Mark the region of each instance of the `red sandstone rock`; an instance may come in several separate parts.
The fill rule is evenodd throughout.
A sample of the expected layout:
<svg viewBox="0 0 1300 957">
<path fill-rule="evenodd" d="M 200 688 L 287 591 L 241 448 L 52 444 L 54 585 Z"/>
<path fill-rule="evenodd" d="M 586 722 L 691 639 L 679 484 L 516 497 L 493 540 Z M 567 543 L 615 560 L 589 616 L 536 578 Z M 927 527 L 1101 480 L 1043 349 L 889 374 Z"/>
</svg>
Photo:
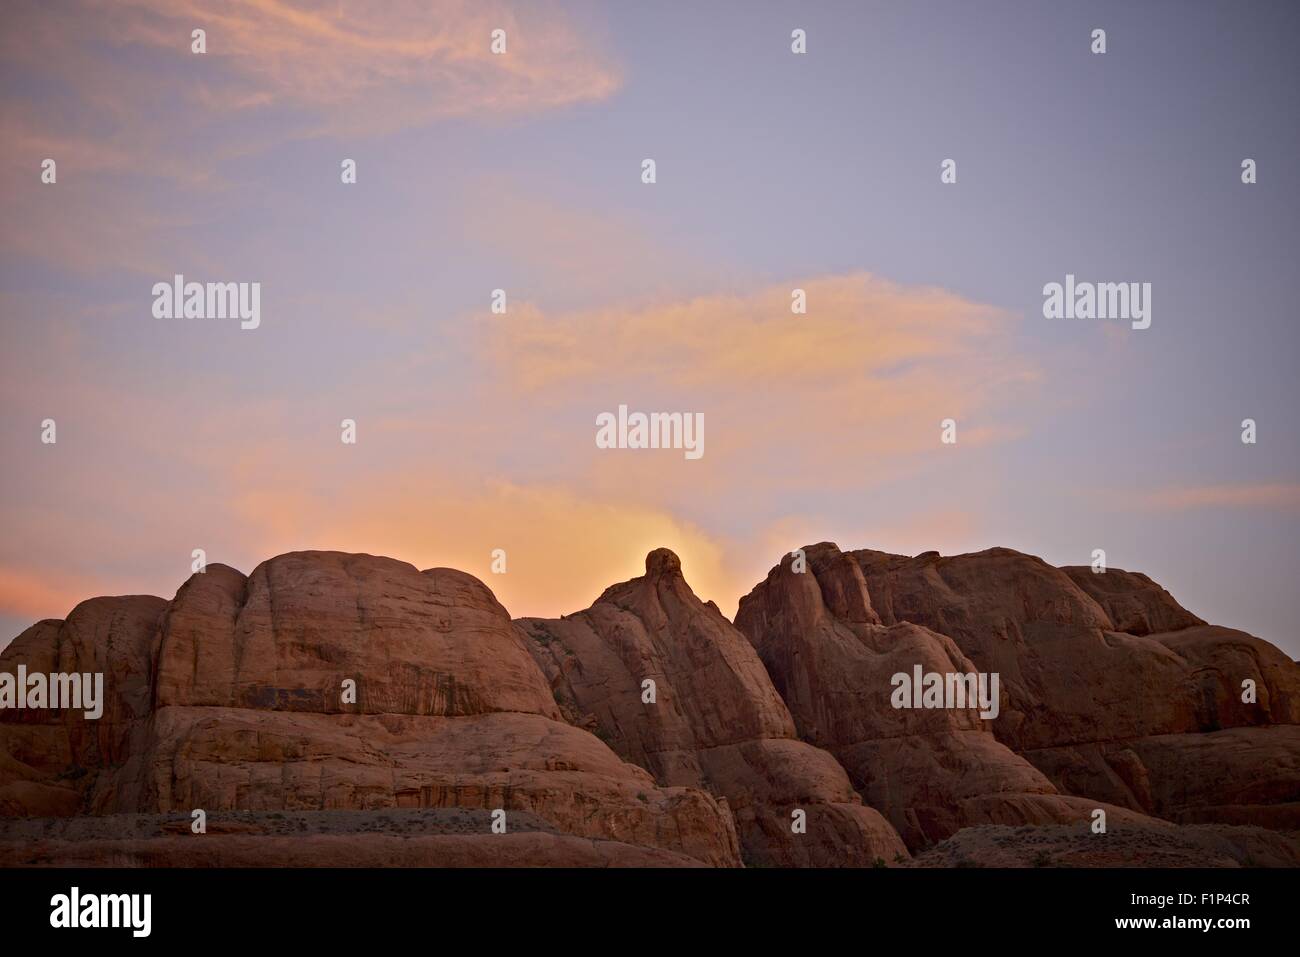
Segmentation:
<svg viewBox="0 0 1300 957">
<path fill-rule="evenodd" d="M 76 813 L 99 768 L 127 763 L 143 749 L 151 707 L 153 667 L 160 618 L 168 604 L 162 599 L 145 596 L 99 598 L 81 602 L 64 621 L 42 620 L 21 634 L 0 653 L 0 672 L 15 673 L 20 662 L 31 673 L 103 673 L 103 714 L 98 720 L 87 721 L 82 710 L 0 710 L 0 815 L 58 815 Z"/>
<path fill-rule="evenodd" d="M 808 573 L 793 574 L 788 558 L 742 601 L 736 624 L 753 640 L 796 718 L 802 736 L 839 756 L 869 803 L 885 809 L 912 846 L 975 822 L 975 811 L 1075 816 L 1082 798 L 1182 821 L 1211 820 L 1294 828 L 1300 785 L 1300 669 L 1270 644 L 1239 632 L 1203 625 L 1147 577 L 1116 570 L 1094 576 L 1090 569 L 1059 569 L 1006 548 L 943 559 L 934 552 L 911 558 L 870 551 L 844 553 L 826 543 L 808 548 Z M 972 723 L 960 711 L 898 712 L 889 707 L 889 675 L 920 663 L 928 670 L 998 672 L 1002 689 L 1002 710 L 994 721 Z M 857 566 L 865 595 L 851 601 L 844 592 L 857 577 L 846 563 Z M 1242 702 L 1243 680 L 1257 686 L 1258 702 Z"/>
<path fill-rule="evenodd" d="M 741 602 L 736 624 L 750 637 L 791 710 L 802 737 L 836 755 L 867 802 L 884 812 L 913 850 L 949 836 L 962 827 L 978 824 L 1041 824 L 1086 821 L 1097 806 L 1121 817 L 1135 817 L 1106 803 L 1062 795 L 1042 773 L 998 741 L 976 705 L 958 709 L 895 709 L 891 703 L 893 674 L 911 674 L 918 664 L 924 672 L 967 673 L 979 670 L 949 637 L 906 621 L 882 625 L 859 565 L 831 545 L 806 548 L 807 569 L 800 574 L 789 556 Z"/>
<path fill-rule="evenodd" d="M 185 584 L 172 602 L 144 596 L 83 601 L 64 621 L 37 622 L 0 653 L 0 671 L 105 673 L 104 717 L 88 722 L 79 710 L 0 710 L 0 864 L 329 864 L 660 866 L 760 864 L 797 865 L 866 864 L 899 856 L 956 834 L 928 863 L 1037 862 L 1100 864 L 1145 854 L 1150 863 L 1275 864 L 1299 859 L 1284 830 L 1300 828 L 1300 667 L 1263 640 L 1200 621 L 1145 575 L 1055 567 L 1004 548 L 944 559 L 934 552 L 913 558 L 820 545 L 808 549 L 808 572 L 794 575 L 787 560 L 743 600 L 735 627 L 691 592 L 671 551 L 651 552 L 645 577 L 611 587 L 589 610 L 557 621 L 511 620 L 483 583 L 448 568 L 423 572 L 389 559 L 334 553 L 292 553 L 264 563 L 249 576 L 216 564 Z M 999 717 L 986 722 L 977 708 L 893 709 L 890 677 L 919 665 L 924 671 L 1000 673 Z M 1125 841 L 1102 844 L 1086 829 L 1099 806 Z M 188 833 L 189 811 L 200 806 L 210 814 L 207 835 Z M 493 808 L 507 810 L 507 834 L 489 833 Z M 791 834 L 790 811 L 807 811 L 807 834 Z M 656 680 L 656 705 L 641 702 L 644 679 Z M 341 695 L 347 679 L 357 682 L 355 703 Z"/>
<path fill-rule="evenodd" d="M 796 739 L 794 722 L 751 645 L 713 605 L 700 602 L 683 578 L 677 555 L 660 548 L 647 556 L 645 576 L 609 588 L 588 610 L 556 620 L 522 619 L 518 622 L 535 656 L 574 721 L 592 726 L 621 756 L 650 770 L 661 784 L 704 788 L 725 799 L 733 814 L 747 862 L 768 865 L 864 866 L 906 853 L 895 831 L 872 809 L 864 806 L 839 764 L 826 752 Z M 798 808 L 806 812 L 806 833 L 792 833 L 792 813 Z M 643 702 L 643 681 L 655 681 L 656 702 Z"/>
<path fill-rule="evenodd" d="M 1140 636 L 1172 631 L 1207 624 L 1177 604 L 1172 595 L 1145 575 L 1112 568 L 1098 574 L 1088 566 L 1067 566 L 1060 569 L 1081 589 L 1101 605 L 1110 620 L 1112 630 Z"/>
<path fill-rule="evenodd" d="M 563 722 L 548 686 L 505 611 L 481 582 L 453 569 L 418 570 L 390 559 L 332 553 L 295 553 L 265 562 L 249 578 L 218 564 L 189 580 L 170 604 L 158 599 L 106 599 L 82 604 L 65 623 L 42 623 L 19 638 L 0 659 L 3 668 L 105 670 L 111 705 L 101 722 L 86 721 L 80 713 L 18 713 L 19 722 L 0 725 L 0 799 L 6 815 L 157 813 L 201 808 L 213 815 L 236 810 L 434 808 L 505 809 L 507 819 L 528 814 L 564 836 L 646 849 L 637 860 L 686 858 L 712 865 L 737 865 L 739 853 L 730 814 L 703 790 L 657 786 L 647 771 L 622 761 L 596 738 Z M 508 863 L 515 852 L 485 825 L 458 841 L 484 844 L 465 859 L 493 860 L 494 846 Z M 581 861 L 569 843 L 551 841 L 559 863 Z M 346 679 L 356 681 L 355 705 L 341 694 Z"/>
<path fill-rule="evenodd" d="M 482 582 L 459 571 L 438 568 L 419 573 L 412 565 L 385 558 L 327 552 L 286 554 L 258 566 L 247 579 L 225 566 L 215 565 L 183 585 L 165 616 L 157 686 L 157 706 L 206 705 L 283 711 L 466 715 L 498 711 L 524 711 L 559 718 L 555 702 L 500 604 Z M 358 702 L 351 707 L 341 704 L 341 683 L 346 677 L 357 681 Z"/>
</svg>

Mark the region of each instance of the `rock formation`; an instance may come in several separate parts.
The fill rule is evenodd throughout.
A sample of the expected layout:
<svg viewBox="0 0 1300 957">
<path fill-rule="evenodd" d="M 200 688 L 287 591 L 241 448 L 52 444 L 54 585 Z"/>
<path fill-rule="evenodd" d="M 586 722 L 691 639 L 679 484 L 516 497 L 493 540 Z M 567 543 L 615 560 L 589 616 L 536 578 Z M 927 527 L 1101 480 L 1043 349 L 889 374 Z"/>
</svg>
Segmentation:
<svg viewBox="0 0 1300 957">
<path fill-rule="evenodd" d="M 1116 570 L 1060 569 L 1006 548 L 946 558 L 932 552 L 910 558 L 866 550 L 846 553 L 826 542 L 806 549 L 807 571 L 796 573 L 790 556 L 742 601 L 735 624 L 753 640 L 805 739 L 831 751 L 843 762 L 868 803 L 885 811 L 914 849 L 972 824 L 1086 822 L 1089 808 L 1120 808 L 1177 822 L 1212 821 L 1295 828 L 1300 800 L 1300 668 L 1266 642 L 1232 630 L 1207 626 L 1146 577 Z M 920 663 L 928 672 L 999 672 L 1003 700 L 997 719 L 985 722 L 968 710 L 897 710 L 890 706 L 889 676 Z M 1255 682 L 1257 703 L 1242 703 L 1243 681 Z"/>
<path fill-rule="evenodd" d="M 476 834 L 455 836 L 461 859 L 524 864 L 579 860 L 565 843 L 615 842 L 666 852 L 659 857 L 733 866 L 740 859 L 729 813 L 702 790 L 657 786 L 647 771 L 622 761 L 594 736 L 564 723 L 549 689 L 506 612 L 482 583 L 456 570 L 422 571 L 390 559 L 332 553 L 292 553 L 262 564 L 248 577 L 218 564 L 191 578 L 170 603 L 155 599 L 102 599 L 80 604 L 65 622 L 42 622 L 23 634 L 0 657 L 0 670 L 13 670 L 19 662 L 61 671 L 106 670 L 112 701 L 99 723 L 70 713 L 0 712 L 0 807 L 6 815 L 163 814 L 201 809 L 214 818 L 233 811 L 376 810 L 391 808 L 504 809 L 507 834 L 494 834 L 487 819 Z M 552 856 L 557 840 L 507 840 L 526 821 L 562 834 L 560 854 Z M 355 681 L 355 704 L 346 703 L 342 689 Z"/>
<path fill-rule="evenodd" d="M 734 816 L 746 863 L 770 866 L 863 866 L 906 854 L 901 840 L 875 809 L 864 806 L 841 766 L 827 752 L 797 740 L 794 723 L 753 648 L 715 606 L 700 601 L 683 578 L 679 560 L 672 552 L 661 548 L 647 556 L 645 576 L 607 589 L 589 610 L 557 620 L 521 619 L 519 624 L 559 700 L 568 707 L 571 719 L 593 729 L 624 758 L 650 770 L 661 785 L 703 788 L 725 799 Z M 798 832 L 791 826 L 795 812 L 803 811 L 808 830 Z M 646 681 L 653 682 L 654 701 L 646 702 Z"/>
<path fill-rule="evenodd" d="M 0 865 L 309 865 L 818 866 L 920 863 L 1103 864 L 1128 855 L 1152 863 L 1295 864 L 1300 813 L 1300 667 L 1263 640 L 1198 620 L 1145 575 L 1058 568 L 1004 548 L 944 559 L 934 552 L 913 557 L 809 546 L 803 571 L 788 557 L 743 599 L 735 624 L 691 592 L 671 551 L 652 551 L 643 577 L 611 587 L 587 610 L 555 620 L 512 619 L 481 581 L 450 568 L 423 571 L 391 559 L 326 552 L 289 553 L 261 564 L 248 576 L 218 564 L 189 579 L 171 601 L 141 595 L 81 602 L 64 621 L 37 622 L 0 653 L 0 673 L 103 673 L 103 716 L 91 721 L 80 709 L 0 708 Z M 998 715 L 986 720 L 975 702 L 933 708 L 894 708 L 891 677 L 918 668 L 925 674 L 999 673 Z M 1090 829 L 1096 810 L 1105 810 L 1111 844 L 1100 845 Z M 206 833 L 193 830 L 193 811 L 205 811 Z"/>
</svg>

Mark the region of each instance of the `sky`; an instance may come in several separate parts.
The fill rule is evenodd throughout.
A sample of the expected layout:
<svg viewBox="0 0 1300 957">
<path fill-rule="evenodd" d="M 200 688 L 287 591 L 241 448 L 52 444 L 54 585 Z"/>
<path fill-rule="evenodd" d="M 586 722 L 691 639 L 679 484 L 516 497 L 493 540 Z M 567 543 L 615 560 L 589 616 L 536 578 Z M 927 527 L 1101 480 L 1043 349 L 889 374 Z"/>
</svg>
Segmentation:
<svg viewBox="0 0 1300 957">
<path fill-rule="evenodd" d="M 1109 566 L 1146 572 L 1201 618 L 1258 634 L 1299 658 L 1300 463 L 1295 266 L 1300 231 L 1299 6 L 1289 3 L 820 2 L 460 3 L 141 0 L 7 4 L 0 59 L 0 642 L 97 594 L 173 594 L 190 573 L 194 549 L 246 573 L 275 554 L 310 548 L 365 552 L 479 575 L 516 617 L 584 609 L 608 585 L 640 574 L 649 549 L 674 548 L 695 591 L 727 613 L 787 550 L 819 541 L 912 554 L 1014 547 L 1057 565 L 1090 564 L 1102 548 Z M 1044 318 L 1044 286 L 1070 274 L 1082 281 L 1151 283 L 1151 324 Z M 703 414 L 706 452 L 597 448 L 595 417 L 618 409 Z M 153 316 L 155 282 L 260 282 L 260 324 Z M 1242 159 L 1256 160 L 1257 182 L 1242 183 Z M 807 314 L 791 312 L 793 289 L 805 290 Z M 793 30 L 806 31 L 806 53 L 791 52 Z M 56 160 L 56 182 L 41 182 L 44 159 Z M 355 444 L 341 441 L 343 419 L 356 422 Z"/>
</svg>

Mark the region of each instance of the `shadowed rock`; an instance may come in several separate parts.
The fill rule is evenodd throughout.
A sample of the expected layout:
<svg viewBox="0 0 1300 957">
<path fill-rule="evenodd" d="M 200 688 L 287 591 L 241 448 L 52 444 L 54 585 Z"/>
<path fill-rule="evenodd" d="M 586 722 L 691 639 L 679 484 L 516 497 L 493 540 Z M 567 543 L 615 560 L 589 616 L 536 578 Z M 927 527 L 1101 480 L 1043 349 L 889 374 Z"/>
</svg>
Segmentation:
<svg viewBox="0 0 1300 957">
<path fill-rule="evenodd" d="M 557 620 L 521 619 L 518 623 L 534 655 L 574 721 L 599 733 L 621 756 L 650 770 L 660 784 L 704 788 L 724 799 L 733 813 L 747 863 L 770 865 L 862 866 L 906 852 L 896 833 L 875 810 L 863 806 L 841 766 L 827 752 L 797 740 L 794 723 L 753 648 L 715 606 L 701 602 L 686 583 L 676 554 L 659 548 L 647 555 L 645 576 L 609 588 L 589 609 Z M 806 813 L 806 833 L 792 832 L 792 812 Z M 645 701 L 645 681 L 654 681 L 655 702 Z"/>
<path fill-rule="evenodd" d="M 564 723 L 547 684 L 502 606 L 479 580 L 450 568 L 424 571 L 388 558 L 303 551 L 264 562 L 248 577 L 218 564 L 190 579 L 170 604 L 160 599 L 103 599 L 82 604 L 64 623 L 41 622 L 0 655 L 0 670 L 13 671 L 19 662 L 46 670 L 105 670 L 111 705 L 100 723 L 70 712 L 0 712 L 0 798 L 6 815 L 40 815 L 205 812 L 427 808 L 505 809 L 508 831 L 512 813 L 542 821 L 559 835 L 665 851 L 660 860 L 687 858 L 714 866 L 740 863 L 729 812 L 702 790 L 658 787 L 647 771 L 622 761 L 594 736 Z M 453 842 L 458 858 L 505 863 L 579 863 L 572 844 L 554 840 L 503 841 L 486 826 Z M 355 704 L 342 694 L 347 680 L 356 682 Z"/>
<path fill-rule="evenodd" d="M 511 619 L 482 581 L 452 569 L 421 570 L 391 559 L 327 552 L 288 553 L 245 575 L 217 564 L 186 582 L 172 601 L 144 596 L 89 599 L 62 620 L 37 622 L 0 653 L 0 673 L 104 674 L 103 718 L 89 721 L 81 709 L 0 709 L 0 864 L 231 864 L 592 865 L 867 865 L 953 838 L 953 854 L 926 855 L 926 862 L 962 863 L 983 847 L 990 861 L 1108 863 L 1121 846 L 1153 863 L 1274 864 L 1297 860 L 1293 830 L 1300 827 L 1300 667 L 1264 640 L 1202 622 L 1143 574 L 1055 568 L 1005 548 L 951 558 L 842 551 L 827 543 L 809 548 L 802 575 L 786 560 L 743 600 L 735 625 L 693 594 L 672 551 L 651 551 L 644 576 L 609 588 L 588 610 L 559 620 Z M 922 672 L 1000 674 L 997 718 L 984 721 L 975 702 L 945 708 L 893 708 L 891 676 Z M 1122 842 L 1096 843 L 1088 828 L 1098 807 Z M 209 814 L 206 835 L 188 830 L 194 808 Z M 493 810 L 506 810 L 507 833 L 491 833 Z M 806 814 L 806 832 L 791 829 L 794 811 Z"/>
<path fill-rule="evenodd" d="M 795 574 L 789 557 L 742 601 L 736 623 L 754 642 L 806 740 L 829 749 L 844 763 L 867 802 L 884 810 L 914 848 L 970 824 L 1074 822 L 1091 807 L 1115 806 L 1176 821 L 1218 821 L 1295 828 L 1300 789 L 1300 669 L 1270 644 L 1240 632 L 1205 625 L 1145 576 L 1114 570 L 1093 577 L 1090 569 L 1055 569 L 1038 559 L 1003 548 L 945 559 L 933 552 L 910 558 L 866 550 L 846 553 L 826 542 L 806 549 L 808 570 Z M 890 676 L 918 664 L 927 671 L 999 673 L 1002 697 L 998 718 L 982 722 L 971 710 L 896 711 L 890 704 Z M 1242 702 L 1244 680 L 1255 682 L 1258 702 Z M 1139 633 L 1121 632 L 1111 612 Z"/>
</svg>

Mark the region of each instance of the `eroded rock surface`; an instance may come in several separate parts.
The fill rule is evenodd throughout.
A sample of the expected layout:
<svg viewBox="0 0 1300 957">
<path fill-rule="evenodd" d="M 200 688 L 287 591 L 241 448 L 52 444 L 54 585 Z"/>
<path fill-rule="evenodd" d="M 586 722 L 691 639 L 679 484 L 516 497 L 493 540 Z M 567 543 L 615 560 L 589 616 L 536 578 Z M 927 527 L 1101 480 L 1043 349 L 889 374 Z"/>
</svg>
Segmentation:
<svg viewBox="0 0 1300 957">
<path fill-rule="evenodd" d="M 1115 808 L 1176 821 L 1215 821 L 1295 828 L 1300 789 L 1300 668 L 1269 643 L 1240 632 L 1206 625 L 1145 576 L 1117 570 L 1060 569 L 1006 548 L 947 558 L 932 552 L 911 558 L 867 550 L 846 553 L 826 542 L 806 549 L 807 571 L 796 574 L 790 556 L 742 601 L 736 622 L 758 649 L 805 739 L 837 755 L 868 802 L 885 811 L 914 849 L 974 824 L 1070 823 L 1100 806 L 1115 820 Z M 985 722 L 972 709 L 900 710 L 890 706 L 890 676 L 919 664 L 927 671 L 999 673 L 1001 698 L 998 717 Z M 1255 703 L 1242 701 L 1246 680 L 1258 691 Z"/>
<path fill-rule="evenodd" d="M 556 620 L 520 619 L 520 629 L 572 720 L 600 734 L 623 758 L 649 769 L 661 785 L 706 789 L 724 799 L 734 815 L 746 862 L 769 866 L 865 866 L 906 853 L 897 834 L 874 809 L 864 806 L 842 767 L 827 752 L 797 739 L 794 723 L 754 649 L 716 607 L 699 600 L 684 579 L 677 555 L 661 548 L 647 556 L 645 576 L 609 588 L 588 610 Z M 795 832 L 792 815 L 801 809 L 806 816 L 806 831 Z M 646 681 L 653 681 L 655 701 L 648 703 Z"/>
<path fill-rule="evenodd" d="M 691 592 L 671 551 L 651 552 L 645 576 L 611 587 L 587 610 L 559 620 L 512 620 L 482 581 L 452 569 L 420 570 L 392 559 L 316 551 L 279 556 L 246 575 L 217 564 L 186 582 L 172 601 L 146 596 L 90 599 L 61 620 L 37 622 L 0 653 L 0 672 L 104 674 L 103 717 L 88 721 L 80 709 L 0 709 L 0 864 L 692 866 L 895 864 L 920 851 L 923 863 L 1107 864 L 1293 865 L 1300 855 L 1300 667 L 1264 640 L 1199 620 L 1144 574 L 1060 568 L 1003 548 L 954 558 L 843 551 L 826 543 L 806 548 L 807 570 L 797 573 L 789 556 L 743 599 L 735 625 Z M 998 716 L 986 721 L 976 701 L 940 708 L 893 708 L 892 676 L 922 673 L 999 673 Z M 208 833 L 189 830 L 192 810 L 207 812 Z M 492 833 L 492 811 L 506 810 L 507 833 Z M 1097 809 L 1106 811 L 1107 834 L 1090 830 Z M 793 811 L 806 814 L 806 831 L 792 830 Z"/>
<path fill-rule="evenodd" d="M 109 706 L 97 723 L 75 712 L 0 712 L 0 801 L 9 816 L 187 812 L 198 807 L 217 819 L 223 812 L 413 808 L 504 809 L 507 817 L 523 813 L 546 823 L 557 837 L 504 841 L 489 828 L 428 846 L 454 849 L 455 859 L 491 861 L 497 847 L 506 862 L 579 862 L 569 838 L 662 851 L 657 860 L 685 858 L 716 866 L 740 863 L 731 815 L 703 790 L 657 786 L 649 772 L 621 760 L 595 737 L 564 722 L 546 681 L 504 609 L 480 581 L 451 569 L 417 570 L 408 564 L 372 556 L 311 552 L 285 555 L 264 563 L 248 577 L 218 564 L 191 578 L 170 603 L 153 598 L 103 599 L 81 604 L 65 623 L 42 622 L 22 635 L 0 658 L 0 669 L 105 671 Z M 346 682 L 355 682 L 355 697 L 345 696 Z"/>
</svg>

